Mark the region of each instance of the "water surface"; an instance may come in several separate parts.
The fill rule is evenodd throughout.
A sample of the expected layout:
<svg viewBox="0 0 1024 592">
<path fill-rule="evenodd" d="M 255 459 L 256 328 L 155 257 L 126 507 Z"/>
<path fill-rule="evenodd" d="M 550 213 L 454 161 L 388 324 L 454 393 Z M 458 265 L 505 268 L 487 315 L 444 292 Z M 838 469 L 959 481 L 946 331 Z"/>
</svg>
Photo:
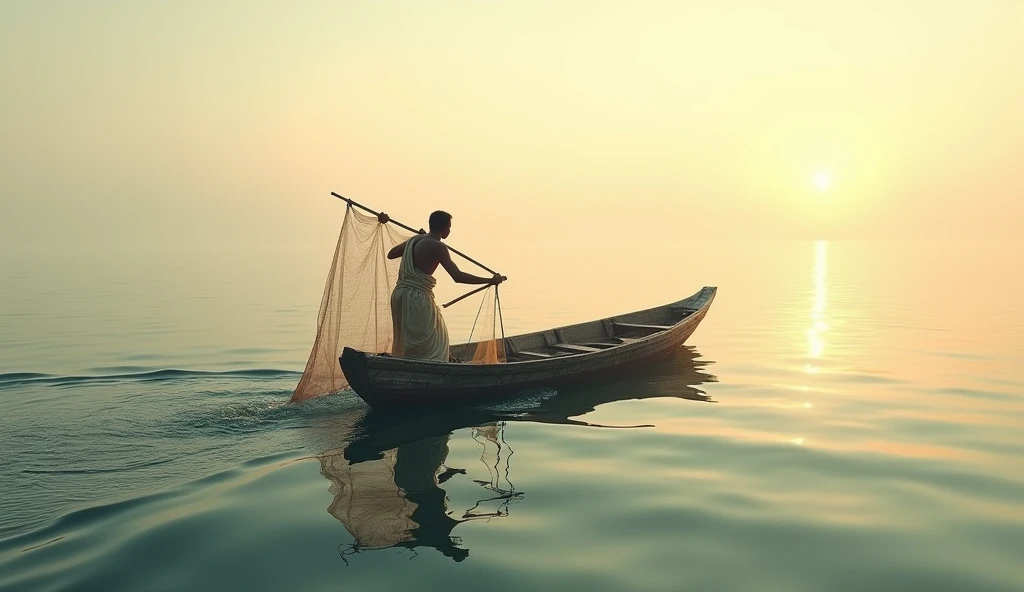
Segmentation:
<svg viewBox="0 0 1024 592">
<path fill-rule="evenodd" d="M 450 589 L 468 584 L 503 590 L 588 586 L 595 590 L 1021 590 L 1024 516 L 1024 245 L 1017 243 L 712 243 L 695 244 L 489 246 L 485 258 L 512 279 L 501 289 L 506 331 L 510 334 L 606 316 L 675 300 L 710 284 L 720 288 L 711 312 L 686 346 L 664 362 L 596 384 L 531 391 L 497 403 L 407 416 L 373 414 L 350 392 L 287 405 L 308 353 L 330 253 L 293 250 L 33 253 L 5 253 L 0 261 L 0 572 L 0 590 L 361 589 Z M 468 335 L 475 303 L 446 312 L 454 340 Z M 464 292 L 442 278 L 439 299 Z"/>
</svg>

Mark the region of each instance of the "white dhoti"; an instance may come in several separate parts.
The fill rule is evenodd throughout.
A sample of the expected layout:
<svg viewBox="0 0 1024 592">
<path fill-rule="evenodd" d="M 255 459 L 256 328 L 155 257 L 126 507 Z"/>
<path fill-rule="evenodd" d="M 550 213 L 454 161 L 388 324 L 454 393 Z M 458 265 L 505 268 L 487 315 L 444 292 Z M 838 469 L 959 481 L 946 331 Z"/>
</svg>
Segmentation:
<svg viewBox="0 0 1024 592">
<path fill-rule="evenodd" d="M 393 336 L 392 355 L 396 357 L 449 361 L 449 337 L 441 311 L 434 299 L 433 288 L 436 284 L 436 279 L 416 268 L 413 262 L 413 248 L 425 235 L 419 235 L 410 239 L 406 245 L 400 266 L 398 280 L 391 297 L 391 307 L 393 326 Z"/>
</svg>

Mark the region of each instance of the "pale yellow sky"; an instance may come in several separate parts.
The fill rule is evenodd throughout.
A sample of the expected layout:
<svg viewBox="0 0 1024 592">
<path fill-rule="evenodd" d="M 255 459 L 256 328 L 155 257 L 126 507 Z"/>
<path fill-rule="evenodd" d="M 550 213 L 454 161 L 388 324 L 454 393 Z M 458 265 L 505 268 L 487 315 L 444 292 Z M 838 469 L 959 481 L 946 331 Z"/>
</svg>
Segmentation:
<svg viewBox="0 0 1024 592">
<path fill-rule="evenodd" d="M 1024 238 L 1024 1 L 821 1 L 624 2 L 107 2 L 5 2 L 0 9 L 0 197 L 0 242 L 6 246 L 100 244 L 128 245 L 334 243 L 343 209 L 328 193 L 338 190 L 417 226 L 437 207 L 455 214 L 453 242 L 523 241 L 522 223 L 531 223 L 528 235 L 590 241 L 595 233 L 621 235 L 623 240 L 670 240 L 679 233 L 725 238 Z M 832 178 L 828 191 L 816 191 L 813 180 L 822 171 Z"/>
</svg>

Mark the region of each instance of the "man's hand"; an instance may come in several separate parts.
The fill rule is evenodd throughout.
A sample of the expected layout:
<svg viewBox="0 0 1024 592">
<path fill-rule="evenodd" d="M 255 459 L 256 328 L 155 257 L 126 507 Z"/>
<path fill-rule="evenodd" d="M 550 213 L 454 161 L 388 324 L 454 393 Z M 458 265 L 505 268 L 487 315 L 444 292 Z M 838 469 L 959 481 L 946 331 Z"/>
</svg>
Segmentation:
<svg viewBox="0 0 1024 592">
<path fill-rule="evenodd" d="M 497 285 L 507 280 L 507 277 L 499 274 L 495 273 L 490 282 L 491 285 Z"/>
<path fill-rule="evenodd" d="M 382 212 L 378 214 L 377 218 L 379 223 L 383 224 L 387 223 L 390 219 L 388 215 Z"/>
</svg>

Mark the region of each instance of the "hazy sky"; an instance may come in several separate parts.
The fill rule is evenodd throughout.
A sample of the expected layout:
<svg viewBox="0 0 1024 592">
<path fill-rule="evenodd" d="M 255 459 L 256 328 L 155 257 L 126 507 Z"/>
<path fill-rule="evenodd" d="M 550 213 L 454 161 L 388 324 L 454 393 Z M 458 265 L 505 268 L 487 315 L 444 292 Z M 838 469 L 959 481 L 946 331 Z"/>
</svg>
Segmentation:
<svg viewBox="0 0 1024 592">
<path fill-rule="evenodd" d="M 730 238 L 1022 238 L 1024 231 L 1024 1 L 830 1 L 825 0 L 621 2 L 576 1 L 144 2 L 10 0 L 0 6 L 0 243 L 7 245 L 165 245 L 333 243 L 344 208 L 328 192 L 342 192 L 418 227 L 436 207 L 455 214 L 453 242 L 523 241 L 539 235 L 573 241 L 670 239 L 679 232 Z M 814 188 L 816 173 L 828 189 Z"/>
</svg>

